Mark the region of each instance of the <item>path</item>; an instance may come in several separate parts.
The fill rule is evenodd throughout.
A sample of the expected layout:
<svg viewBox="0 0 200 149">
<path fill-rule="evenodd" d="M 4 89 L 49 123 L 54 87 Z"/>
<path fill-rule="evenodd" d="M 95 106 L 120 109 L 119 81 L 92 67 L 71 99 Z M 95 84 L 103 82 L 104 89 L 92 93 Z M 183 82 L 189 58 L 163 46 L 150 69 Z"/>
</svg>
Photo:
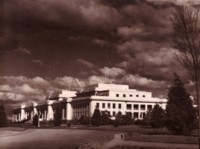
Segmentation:
<svg viewBox="0 0 200 149">
<path fill-rule="evenodd" d="M 130 141 L 122 140 L 121 138 L 121 134 L 115 134 L 113 139 L 105 144 L 103 145 L 102 145 L 101 149 L 108 149 L 115 146 L 119 145 L 121 146 L 126 145 L 142 147 L 160 147 L 170 149 L 198 149 L 198 145 L 196 144 L 182 144 L 168 143 L 152 142 L 144 142 L 134 141 Z"/>
</svg>

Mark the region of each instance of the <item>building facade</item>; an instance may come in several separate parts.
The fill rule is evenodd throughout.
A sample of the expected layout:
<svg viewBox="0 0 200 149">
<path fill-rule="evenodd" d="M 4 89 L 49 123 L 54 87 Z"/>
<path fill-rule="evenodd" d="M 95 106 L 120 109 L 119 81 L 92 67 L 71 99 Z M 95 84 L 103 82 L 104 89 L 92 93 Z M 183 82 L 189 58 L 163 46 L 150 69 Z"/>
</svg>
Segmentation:
<svg viewBox="0 0 200 149">
<path fill-rule="evenodd" d="M 128 85 L 106 84 L 97 84 L 91 86 L 85 87 L 81 92 L 69 91 L 63 91 L 59 93 L 56 93 L 52 95 L 45 101 L 41 103 L 34 103 L 30 105 L 23 105 L 20 107 L 13 109 L 13 122 L 19 122 L 28 119 L 32 119 L 35 114 L 39 114 L 40 121 L 48 121 L 53 120 L 55 115 L 56 111 L 61 110 L 62 112 L 62 120 L 70 121 L 74 119 L 80 119 L 81 116 L 86 116 L 91 117 L 96 107 L 101 111 L 107 111 L 112 118 L 119 112 L 125 114 L 128 112 L 132 113 L 133 117 L 136 119 L 143 119 L 145 114 L 148 110 L 153 108 L 155 104 L 159 104 L 164 110 L 166 107 L 167 99 L 156 98 L 152 97 L 152 92 L 140 91 L 134 89 L 130 89 Z"/>
</svg>

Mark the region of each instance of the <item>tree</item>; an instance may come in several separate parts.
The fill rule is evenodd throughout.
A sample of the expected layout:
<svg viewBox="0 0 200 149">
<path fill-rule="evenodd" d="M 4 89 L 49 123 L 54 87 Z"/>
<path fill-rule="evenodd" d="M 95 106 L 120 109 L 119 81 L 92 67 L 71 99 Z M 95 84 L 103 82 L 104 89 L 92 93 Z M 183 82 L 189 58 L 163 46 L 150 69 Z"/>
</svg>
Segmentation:
<svg viewBox="0 0 200 149">
<path fill-rule="evenodd" d="M 195 109 L 194 109 L 190 95 L 186 90 L 183 83 L 180 78 L 176 73 L 175 76 L 174 82 L 170 89 L 169 88 L 168 97 L 168 102 L 166 108 L 166 127 L 171 131 L 177 134 L 190 134 L 191 132 L 194 128 L 196 117 Z"/>
<path fill-rule="evenodd" d="M 150 126 L 150 122 L 152 115 L 152 109 L 148 109 L 148 110 L 143 120 L 143 125 L 148 126 Z"/>
<path fill-rule="evenodd" d="M 122 119 L 122 113 L 120 112 L 119 111 L 115 117 L 114 126 L 117 127 L 120 125 L 121 125 Z"/>
<path fill-rule="evenodd" d="M 122 115 L 122 119 L 121 124 L 124 125 L 131 125 L 133 122 L 132 117 L 132 113 L 130 112 L 128 112 L 124 115 Z"/>
<path fill-rule="evenodd" d="M 174 32 L 173 40 L 174 46 L 175 51 L 176 49 L 177 55 L 176 53 L 176 58 L 180 63 L 187 71 L 190 76 L 191 79 L 194 83 L 196 94 L 196 98 L 198 106 L 198 115 L 200 115 L 200 99 L 199 95 L 200 81 L 200 33 L 200 22 L 199 7 L 189 6 L 180 6 L 175 9 L 171 19 L 172 24 Z M 200 149 L 200 118 L 199 121 L 199 133 L 198 131 L 199 139 L 198 137 L 199 143 L 199 149 Z"/>
<path fill-rule="evenodd" d="M 101 113 L 99 109 L 97 108 L 95 108 L 94 113 L 91 120 L 92 121 L 92 125 L 95 126 L 100 126 L 101 124 Z"/>
<path fill-rule="evenodd" d="M 109 125 L 110 123 L 110 118 L 108 112 L 109 111 L 102 111 L 102 117 L 101 115 L 102 119 L 102 125 Z"/>
<path fill-rule="evenodd" d="M 62 123 L 62 110 L 63 109 L 57 108 L 54 114 L 54 126 L 60 126 Z"/>
<path fill-rule="evenodd" d="M 165 126 L 165 111 L 161 108 L 163 107 L 160 107 L 157 103 L 152 110 L 151 117 L 150 116 L 149 124 L 154 128 L 161 128 Z"/>
<path fill-rule="evenodd" d="M 87 125 L 91 124 L 91 119 L 92 118 L 88 117 L 82 115 L 79 120 L 79 124 L 83 125 Z"/>
<path fill-rule="evenodd" d="M 35 114 L 33 118 L 33 120 L 32 125 L 38 127 L 38 125 L 39 119 L 38 114 Z"/>
<path fill-rule="evenodd" d="M 1 102 L 0 107 L 0 127 L 4 127 L 7 126 L 7 117 L 5 112 L 5 108 L 3 102 Z"/>
</svg>

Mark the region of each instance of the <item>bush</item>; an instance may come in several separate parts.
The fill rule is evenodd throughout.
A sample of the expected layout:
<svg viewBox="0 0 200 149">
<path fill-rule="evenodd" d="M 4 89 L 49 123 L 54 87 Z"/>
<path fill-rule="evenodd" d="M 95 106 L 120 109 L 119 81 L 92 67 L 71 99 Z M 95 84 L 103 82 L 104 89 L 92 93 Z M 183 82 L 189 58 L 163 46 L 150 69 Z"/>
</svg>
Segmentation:
<svg viewBox="0 0 200 149">
<path fill-rule="evenodd" d="M 90 125 L 91 123 L 91 118 L 89 117 L 83 116 L 83 114 L 79 120 L 79 124 L 84 125 Z"/>
<path fill-rule="evenodd" d="M 154 128 L 163 128 L 165 125 L 165 111 L 157 104 L 156 104 L 153 109 L 152 112 L 150 119 L 150 121 L 149 121 L 151 126 Z"/>
<path fill-rule="evenodd" d="M 142 120 L 137 119 L 137 120 L 134 121 L 134 125 L 144 125 L 144 121 Z"/>
<path fill-rule="evenodd" d="M 109 115 L 107 111 L 102 111 L 101 122 L 102 125 L 109 125 L 111 120 Z"/>
<path fill-rule="evenodd" d="M 38 127 L 38 125 L 39 119 L 38 114 L 35 114 L 33 118 L 33 120 L 32 125 Z"/>
<path fill-rule="evenodd" d="M 143 120 L 143 125 L 146 126 L 150 126 L 150 122 L 152 115 L 152 109 L 149 109 L 145 116 Z"/>
<path fill-rule="evenodd" d="M 67 127 L 71 127 L 71 122 L 67 122 Z"/>
<path fill-rule="evenodd" d="M 119 111 L 115 117 L 114 126 L 117 127 L 120 125 L 121 125 L 122 119 L 122 113 L 120 112 Z"/>
<path fill-rule="evenodd" d="M 54 126 L 60 126 L 62 123 L 62 110 L 58 108 L 57 108 L 54 115 Z"/>
<path fill-rule="evenodd" d="M 121 125 L 129 125 L 133 124 L 133 121 L 131 112 L 128 112 L 124 115 L 122 115 Z"/>
</svg>

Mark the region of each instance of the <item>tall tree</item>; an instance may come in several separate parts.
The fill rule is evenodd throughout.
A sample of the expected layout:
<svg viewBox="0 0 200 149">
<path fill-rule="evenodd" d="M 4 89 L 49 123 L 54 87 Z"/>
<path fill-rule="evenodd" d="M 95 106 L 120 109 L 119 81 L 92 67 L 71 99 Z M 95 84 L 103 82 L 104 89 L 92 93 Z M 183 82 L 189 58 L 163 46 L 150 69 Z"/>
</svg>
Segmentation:
<svg viewBox="0 0 200 149">
<path fill-rule="evenodd" d="M 183 83 L 180 78 L 176 73 L 175 76 L 174 83 L 169 90 L 168 97 L 169 98 L 168 101 L 166 108 L 166 127 L 171 131 L 177 134 L 190 134 L 195 127 L 194 126 L 196 119 L 196 114 L 190 95 L 186 90 Z"/>
<path fill-rule="evenodd" d="M 92 121 L 92 125 L 95 126 L 100 126 L 101 124 L 101 113 L 99 109 L 97 108 L 95 108 L 94 113 L 91 120 Z"/>
<path fill-rule="evenodd" d="M 180 6 L 175 9 L 172 16 L 171 20 L 173 28 L 174 34 L 173 38 L 174 44 L 174 48 L 177 52 L 176 57 L 177 59 L 183 67 L 187 70 L 189 75 L 190 75 L 192 81 L 194 81 L 194 84 L 196 92 L 196 98 L 198 106 L 198 113 L 200 116 L 200 99 L 199 95 L 200 81 L 200 11 L 199 7 L 189 6 Z M 200 118 L 199 121 L 199 148 L 200 149 Z"/>
<path fill-rule="evenodd" d="M 5 112 L 5 108 L 3 102 L 1 102 L 0 105 L 0 127 L 4 127 L 7 126 L 7 117 Z"/>
</svg>

